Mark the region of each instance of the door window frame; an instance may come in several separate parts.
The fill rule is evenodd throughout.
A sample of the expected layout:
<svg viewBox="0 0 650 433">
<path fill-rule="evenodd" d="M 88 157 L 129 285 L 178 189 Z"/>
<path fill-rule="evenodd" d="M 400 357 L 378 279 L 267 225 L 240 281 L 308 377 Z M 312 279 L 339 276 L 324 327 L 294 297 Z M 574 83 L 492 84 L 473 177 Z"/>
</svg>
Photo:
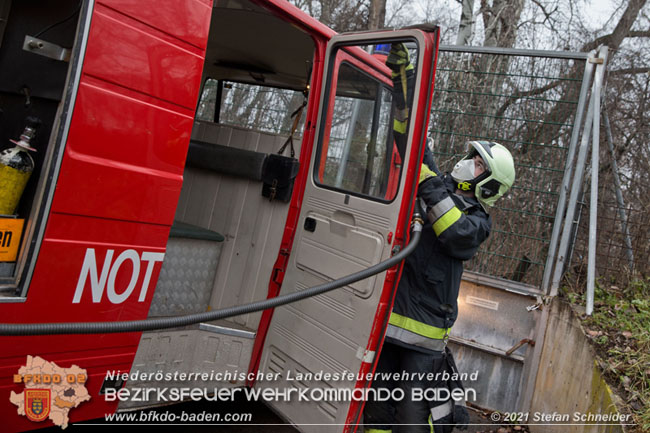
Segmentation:
<svg viewBox="0 0 650 433">
<path fill-rule="evenodd" d="M 319 114 L 319 124 L 317 130 L 315 157 L 312 168 L 312 180 L 317 187 L 327 189 L 348 195 L 379 202 L 387 205 L 392 203 L 400 196 L 399 191 L 406 161 L 401 161 L 402 165 L 398 177 L 398 184 L 392 196 L 388 198 L 353 191 L 323 183 L 324 171 L 328 154 L 329 144 L 338 80 L 338 74 L 342 65 L 346 63 L 378 83 L 378 90 L 384 86 L 392 92 L 393 83 L 387 71 L 388 68 L 375 57 L 348 42 L 339 42 L 328 47 L 327 58 L 329 59 L 325 72 L 326 79 L 321 99 L 322 103 Z M 358 44 L 373 45 L 377 43 L 385 44 L 394 41 L 415 43 L 418 51 L 422 49 L 422 42 L 410 31 L 405 34 L 386 40 L 361 39 Z M 386 158 L 392 158 L 392 148 L 388 143 L 394 143 L 392 131 L 393 114 L 392 107 L 388 127 L 389 129 Z M 421 71 L 422 55 L 417 55 L 416 71 Z M 417 97 L 414 91 L 414 98 L 409 108 L 412 113 L 417 103 Z M 417 76 L 413 88 L 418 89 L 421 84 L 421 77 Z M 408 127 L 407 143 L 412 141 L 412 128 Z M 389 182 L 390 169 L 386 174 L 386 181 Z M 373 130 L 378 128 L 380 124 L 375 124 Z M 390 160 L 385 165 L 392 164 Z"/>
</svg>

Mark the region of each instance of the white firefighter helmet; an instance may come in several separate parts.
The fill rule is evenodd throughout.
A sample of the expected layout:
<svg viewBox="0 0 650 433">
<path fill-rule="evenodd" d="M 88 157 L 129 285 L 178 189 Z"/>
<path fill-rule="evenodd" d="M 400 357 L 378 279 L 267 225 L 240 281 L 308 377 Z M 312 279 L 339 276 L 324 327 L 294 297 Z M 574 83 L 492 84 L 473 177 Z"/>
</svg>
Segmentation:
<svg viewBox="0 0 650 433">
<path fill-rule="evenodd" d="M 486 141 L 470 141 L 471 150 L 463 159 L 456 164 L 451 174 L 452 178 L 457 182 L 457 188 L 463 191 L 473 191 L 476 197 L 483 207 L 493 206 L 496 201 L 506 193 L 515 181 L 515 170 L 514 163 L 511 153 L 502 144 Z M 473 158 L 478 154 L 486 164 L 486 170 L 480 175 L 474 178 L 474 167 Z"/>
</svg>

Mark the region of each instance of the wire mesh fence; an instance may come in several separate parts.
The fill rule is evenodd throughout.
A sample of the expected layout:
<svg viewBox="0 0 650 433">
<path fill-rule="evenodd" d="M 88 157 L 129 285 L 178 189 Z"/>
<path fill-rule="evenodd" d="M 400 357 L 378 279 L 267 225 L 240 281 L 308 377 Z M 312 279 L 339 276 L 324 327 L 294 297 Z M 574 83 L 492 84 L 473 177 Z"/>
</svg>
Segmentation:
<svg viewBox="0 0 650 433">
<path fill-rule="evenodd" d="M 493 218 L 493 231 L 476 256 L 466 266 L 467 270 L 524 283 L 540 286 L 548 252 L 563 175 L 577 108 L 584 68 L 584 58 L 573 58 L 535 55 L 513 50 L 501 50 L 497 53 L 447 51 L 443 48 L 439 56 L 431 120 L 430 135 L 434 142 L 434 152 L 441 170 L 450 171 L 454 163 L 467 152 L 466 144 L 467 140 L 486 140 L 499 142 L 510 149 L 515 160 L 517 179 L 506 199 L 501 199 L 490 212 Z"/>
<path fill-rule="evenodd" d="M 606 175 L 600 182 L 596 246 L 596 266 L 597 276 L 601 284 L 608 286 L 615 285 L 622 287 L 626 287 L 632 279 L 639 277 L 648 277 L 650 269 L 650 231 L 648 227 L 647 215 L 650 210 L 646 204 L 636 203 L 625 204 L 621 207 L 615 199 L 612 184 Z M 572 256 L 567 271 L 565 282 L 578 289 L 585 285 L 587 274 L 588 235 L 589 223 L 588 215 L 590 203 L 584 201 L 579 204 L 580 218 L 576 228 L 575 242 Z"/>
</svg>

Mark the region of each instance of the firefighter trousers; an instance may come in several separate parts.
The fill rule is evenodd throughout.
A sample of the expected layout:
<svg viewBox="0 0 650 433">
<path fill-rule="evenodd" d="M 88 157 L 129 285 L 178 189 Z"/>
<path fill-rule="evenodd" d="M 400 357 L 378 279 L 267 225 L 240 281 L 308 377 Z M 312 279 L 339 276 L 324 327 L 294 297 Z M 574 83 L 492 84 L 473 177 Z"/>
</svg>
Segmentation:
<svg viewBox="0 0 650 433">
<path fill-rule="evenodd" d="M 364 425 L 366 433 L 425 433 L 447 433 L 453 431 L 453 403 L 444 392 L 447 399 L 443 401 L 432 399 L 438 389 L 444 388 L 448 389 L 448 381 L 444 380 L 443 372 L 448 371 L 448 363 L 445 352 L 430 354 L 386 342 L 382 349 L 372 387 L 381 396 L 381 389 L 389 390 L 393 398 L 385 401 L 370 400 L 374 393 L 370 394 L 364 410 Z M 427 398 L 419 399 L 425 391 Z"/>
</svg>

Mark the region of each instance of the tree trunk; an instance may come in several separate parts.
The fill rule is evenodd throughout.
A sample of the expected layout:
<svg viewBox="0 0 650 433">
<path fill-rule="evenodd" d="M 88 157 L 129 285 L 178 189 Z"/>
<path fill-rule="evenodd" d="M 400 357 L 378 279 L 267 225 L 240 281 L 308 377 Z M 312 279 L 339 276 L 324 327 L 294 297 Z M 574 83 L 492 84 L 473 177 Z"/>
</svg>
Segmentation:
<svg viewBox="0 0 650 433">
<path fill-rule="evenodd" d="M 333 13 L 332 0 L 321 0 L 321 13 L 319 19 L 320 23 L 321 22 L 329 27 L 333 27 L 332 17 Z"/>
<path fill-rule="evenodd" d="M 459 28 L 456 41 L 456 45 L 469 45 L 472 37 L 473 32 L 474 18 L 473 14 L 474 4 L 474 0 L 462 0 L 462 8 L 460 20 Z"/>
<path fill-rule="evenodd" d="M 375 30 L 384 28 L 385 23 L 386 7 L 386 0 L 371 0 L 370 4 L 368 26 L 368 30 Z"/>
<path fill-rule="evenodd" d="M 498 109 L 498 100 L 494 98 L 485 99 L 483 95 L 498 94 L 503 86 L 505 74 L 509 70 L 510 56 L 499 56 L 485 55 L 480 57 L 480 69 L 481 74 L 477 76 L 473 88 L 476 93 L 468 106 L 475 107 L 489 116 L 483 118 L 482 135 L 490 135 L 495 123 L 494 116 Z M 493 0 L 491 5 L 487 0 L 481 0 L 481 12 L 484 23 L 485 33 L 484 46 L 492 46 L 506 48 L 512 48 L 516 41 L 518 25 L 524 5 L 524 0 Z M 485 109 L 485 103 L 490 105 Z"/>
<path fill-rule="evenodd" d="M 487 0 L 481 0 L 481 13 L 484 21 L 485 35 L 484 46 L 495 46 L 509 48 L 513 47 L 516 39 L 518 26 L 521 14 L 524 4 L 524 0 L 493 0 L 491 5 Z"/>
</svg>

